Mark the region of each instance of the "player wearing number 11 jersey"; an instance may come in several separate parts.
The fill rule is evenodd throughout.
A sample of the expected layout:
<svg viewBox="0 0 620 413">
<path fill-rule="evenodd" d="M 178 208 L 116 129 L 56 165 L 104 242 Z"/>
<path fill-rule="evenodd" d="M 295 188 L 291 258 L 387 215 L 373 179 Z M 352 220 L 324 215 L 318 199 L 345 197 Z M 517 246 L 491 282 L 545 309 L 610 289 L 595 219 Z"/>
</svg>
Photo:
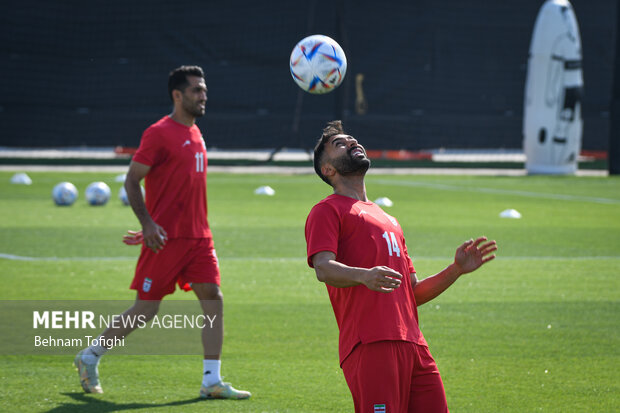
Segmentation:
<svg viewBox="0 0 620 413">
<path fill-rule="evenodd" d="M 170 73 L 168 84 L 169 95 L 174 105 L 172 113 L 150 126 L 144 133 L 139 147 L 130 164 L 125 183 L 130 204 L 143 229 L 132 233 L 124 238 L 127 244 L 143 244 L 131 288 L 138 292 L 134 305 L 122 314 L 123 319 L 149 321 L 156 315 L 163 297 L 174 292 L 177 284 L 186 290 L 193 290 L 200 302 L 204 316 L 216 322 L 202 328 L 202 340 L 204 353 L 202 383 L 199 395 L 203 398 L 245 399 L 251 396 L 249 392 L 235 389 L 228 383 L 222 383 L 220 372 L 220 358 L 223 336 L 222 310 L 223 304 L 220 288 L 220 274 L 212 237 L 207 218 L 206 176 L 207 164 L 206 146 L 195 120 L 204 114 L 207 97 L 207 89 L 202 69 L 197 66 L 181 66 Z M 78 353 L 74 361 L 79 373 L 82 387 L 87 393 L 104 393 L 99 380 L 98 367 L 100 359 L 110 349 L 97 342 Z M 104 343 L 123 338 L 136 329 L 139 323 L 118 323 L 106 329 L 99 337 Z M 147 198 L 143 200 L 140 184 L 144 178 Z"/>
<path fill-rule="evenodd" d="M 355 412 L 408 412 L 439 413 L 448 411 L 443 384 L 438 370 L 419 327 L 417 306 L 429 301 L 439 295 L 463 274 L 473 271 L 494 258 L 496 243 L 483 237 L 465 242 L 457 249 L 454 262 L 438 274 L 419 281 L 406 247 L 402 229 L 396 220 L 367 198 L 364 178 L 370 164 L 364 149 L 352 136 L 345 134 L 340 121 L 333 121 L 328 123 L 314 151 L 314 164 L 316 173 L 333 188 L 334 193 L 313 207 L 306 221 L 307 256 L 309 265 L 315 269 L 318 280 L 325 283 L 340 332 L 339 341 L 340 364 L 353 397 Z"/>
<path fill-rule="evenodd" d="M 188 126 L 174 120 L 169 116 L 165 116 L 144 131 L 139 148 L 131 160 L 151 167 L 144 179 L 146 197 L 145 202 L 153 220 L 165 229 L 169 239 L 180 238 L 203 238 L 212 237 L 207 220 L 206 183 L 207 155 L 205 143 L 197 124 Z"/>
</svg>

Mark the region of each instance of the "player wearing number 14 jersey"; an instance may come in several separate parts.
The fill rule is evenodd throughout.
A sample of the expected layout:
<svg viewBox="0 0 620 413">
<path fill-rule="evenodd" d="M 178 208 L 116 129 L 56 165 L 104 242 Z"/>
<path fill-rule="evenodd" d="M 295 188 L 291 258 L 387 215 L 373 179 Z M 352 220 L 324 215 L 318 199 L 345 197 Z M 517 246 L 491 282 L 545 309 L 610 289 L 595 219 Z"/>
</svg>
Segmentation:
<svg viewBox="0 0 620 413">
<path fill-rule="evenodd" d="M 162 297 L 174 292 L 177 284 L 186 290 L 193 290 L 200 302 L 204 316 L 216 322 L 202 328 L 202 341 L 204 353 L 202 382 L 200 398 L 244 399 L 250 397 L 250 392 L 235 389 L 228 383 L 222 383 L 220 372 L 220 358 L 223 336 L 222 310 L 223 304 L 220 288 L 220 274 L 212 237 L 207 218 L 206 176 L 207 164 L 206 146 L 195 120 L 204 114 L 207 97 L 207 89 L 202 69 L 197 66 L 182 66 L 169 73 L 168 90 L 174 106 L 172 113 L 162 118 L 144 132 L 140 145 L 130 164 L 125 183 L 130 204 L 142 227 L 142 231 L 132 232 L 125 239 L 126 244 L 143 245 L 131 286 L 137 293 L 135 304 L 121 315 L 123 320 L 150 320 L 157 314 Z M 115 324 L 106 329 L 91 346 L 79 352 L 74 361 L 84 391 L 91 393 L 104 393 L 99 380 L 98 367 L 100 359 L 110 348 L 99 343 L 113 343 L 133 332 L 139 322 Z M 147 198 L 143 200 L 140 183 L 144 178 Z"/>
<path fill-rule="evenodd" d="M 334 193 L 313 207 L 306 221 L 307 256 L 309 265 L 315 269 L 318 280 L 325 283 L 340 332 L 339 341 L 340 364 L 353 397 L 355 412 L 408 412 L 439 413 L 448 411 L 444 388 L 439 372 L 419 327 L 417 306 L 429 301 L 439 295 L 462 275 L 473 271 L 494 258 L 496 243 L 483 237 L 465 242 L 457 249 L 453 263 L 437 274 L 419 281 L 406 246 L 402 229 L 396 219 L 386 213 L 377 205 L 367 200 L 364 178 L 370 164 L 364 149 L 352 136 L 345 134 L 340 121 L 333 121 L 328 123 L 314 150 L 314 164 L 316 173 L 333 188 Z"/>
</svg>

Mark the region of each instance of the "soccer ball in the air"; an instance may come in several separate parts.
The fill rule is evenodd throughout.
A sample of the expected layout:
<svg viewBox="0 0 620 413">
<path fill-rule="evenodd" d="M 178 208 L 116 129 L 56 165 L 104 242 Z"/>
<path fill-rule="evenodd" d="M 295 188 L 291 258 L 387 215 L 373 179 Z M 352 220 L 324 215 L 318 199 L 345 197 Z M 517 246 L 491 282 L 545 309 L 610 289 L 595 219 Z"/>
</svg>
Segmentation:
<svg viewBox="0 0 620 413">
<path fill-rule="evenodd" d="M 347 59 L 342 49 L 338 43 L 329 37 L 322 35 L 311 35 L 301 40 L 294 48 L 290 57 L 290 68 L 291 74 L 295 82 L 305 91 L 314 94 L 322 94 L 330 92 L 342 83 L 347 69 Z"/>
<path fill-rule="evenodd" d="M 94 206 L 105 205 L 108 201 L 110 197 L 111 192 L 109 186 L 103 182 L 93 182 L 86 188 L 85 195 L 87 200 L 89 204 Z"/>
<path fill-rule="evenodd" d="M 68 182 L 61 182 L 54 187 L 52 192 L 52 196 L 54 201 L 56 205 L 63 206 L 70 206 L 75 202 L 78 197 L 78 190 L 72 183 Z"/>
</svg>

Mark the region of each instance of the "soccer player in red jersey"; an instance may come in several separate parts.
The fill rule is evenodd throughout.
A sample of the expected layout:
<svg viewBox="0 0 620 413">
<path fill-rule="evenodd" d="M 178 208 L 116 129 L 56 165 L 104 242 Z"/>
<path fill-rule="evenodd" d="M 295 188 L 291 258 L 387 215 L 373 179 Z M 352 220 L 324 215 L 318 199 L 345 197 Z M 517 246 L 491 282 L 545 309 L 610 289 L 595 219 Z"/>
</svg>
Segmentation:
<svg viewBox="0 0 620 413">
<path fill-rule="evenodd" d="M 437 297 L 462 275 L 475 270 L 495 257 L 496 242 L 483 237 L 467 241 L 457 248 L 454 262 L 437 274 L 419 281 L 408 253 L 402 229 L 397 220 L 367 198 L 364 178 L 370 164 L 363 147 L 351 136 L 344 132 L 341 121 L 332 121 L 327 124 L 314 150 L 314 165 L 316 173 L 333 188 L 334 193 L 314 206 L 308 216 L 305 228 L 308 264 L 315 269 L 318 280 L 326 284 L 339 329 L 339 356 L 344 375 L 353 397 L 356 412 L 408 412 L 436 413 L 448 411 L 444 387 L 438 370 L 419 327 L 417 307 Z"/>
<path fill-rule="evenodd" d="M 176 283 L 186 290 L 193 290 L 200 302 L 205 316 L 221 316 L 223 303 L 220 288 L 220 272 L 207 217 L 206 179 L 207 159 L 206 146 L 201 133 L 195 122 L 196 118 L 204 115 L 207 98 L 207 89 L 202 69 L 197 66 L 181 66 L 170 73 L 168 84 L 169 95 L 174 105 L 173 111 L 152 125 L 144 132 L 138 149 L 133 157 L 126 177 L 125 186 L 131 206 L 143 229 L 125 237 L 126 244 L 143 244 L 131 288 L 138 291 L 134 305 L 123 313 L 123 317 L 149 321 L 156 315 L 163 297 L 174 292 Z M 242 399 L 250 397 L 250 392 L 235 389 L 228 383 L 223 383 L 220 374 L 223 325 L 220 318 L 214 329 L 203 327 L 204 371 L 200 397 Z M 98 362 L 108 348 L 98 343 L 79 352 L 75 359 L 83 389 L 89 393 L 103 393 L 98 376 Z M 100 335 L 108 342 L 115 338 L 123 338 L 137 328 L 137 323 L 127 327 L 111 326 Z M 145 179 L 146 199 L 143 199 L 140 182 Z"/>
</svg>

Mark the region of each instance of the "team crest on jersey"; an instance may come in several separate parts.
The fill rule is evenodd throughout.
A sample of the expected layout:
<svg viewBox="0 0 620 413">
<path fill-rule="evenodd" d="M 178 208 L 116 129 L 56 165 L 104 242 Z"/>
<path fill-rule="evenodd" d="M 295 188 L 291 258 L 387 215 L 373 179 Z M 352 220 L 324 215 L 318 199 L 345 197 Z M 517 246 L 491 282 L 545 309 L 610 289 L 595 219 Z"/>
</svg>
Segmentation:
<svg viewBox="0 0 620 413">
<path fill-rule="evenodd" d="M 145 278 L 145 279 L 143 283 L 143 287 L 142 285 L 143 292 L 149 292 L 151 288 L 152 284 L 152 280 L 149 278 Z"/>
<path fill-rule="evenodd" d="M 385 404 L 375 404 L 374 407 L 374 413 L 387 413 L 386 406 Z"/>
</svg>

